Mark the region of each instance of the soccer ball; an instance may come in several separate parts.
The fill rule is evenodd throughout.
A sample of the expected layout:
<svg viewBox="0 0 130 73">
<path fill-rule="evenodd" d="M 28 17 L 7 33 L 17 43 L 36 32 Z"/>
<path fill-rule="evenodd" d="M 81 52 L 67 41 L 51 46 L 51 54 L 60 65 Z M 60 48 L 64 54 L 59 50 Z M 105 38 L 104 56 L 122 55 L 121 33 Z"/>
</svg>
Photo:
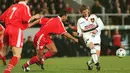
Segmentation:
<svg viewBox="0 0 130 73">
<path fill-rule="evenodd" d="M 126 52 L 125 49 L 119 48 L 116 52 L 116 57 L 117 55 L 120 59 L 121 58 L 126 56 Z"/>
</svg>

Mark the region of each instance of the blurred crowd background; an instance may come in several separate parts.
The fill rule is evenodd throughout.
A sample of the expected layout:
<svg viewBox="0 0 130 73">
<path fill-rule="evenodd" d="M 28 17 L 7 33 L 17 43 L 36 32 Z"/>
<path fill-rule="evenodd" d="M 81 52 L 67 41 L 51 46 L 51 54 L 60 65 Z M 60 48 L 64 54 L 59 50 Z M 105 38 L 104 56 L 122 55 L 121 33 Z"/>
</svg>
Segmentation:
<svg viewBox="0 0 130 73">
<path fill-rule="evenodd" d="M 130 15 L 129 17 L 130 11 L 130 0 L 30 0 L 30 2 L 28 4 L 31 9 L 32 16 L 33 15 L 39 13 L 39 14 L 44 15 L 48 17 L 53 17 L 57 15 L 55 14 L 58 14 L 60 10 L 64 9 L 68 11 L 70 15 L 68 21 L 64 23 L 68 32 L 74 36 L 76 35 L 76 25 L 77 19 L 81 16 L 79 10 L 79 8 L 75 7 L 77 6 L 80 7 L 81 3 L 79 2 L 83 1 L 86 1 L 90 9 L 91 13 L 97 14 L 103 21 L 105 26 L 113 26 L 113 28 L 109 27 L 105 28 L 102 32 L 101 39 L 101 46 L 102 50 L 101 55 L 115 55 L 116 48 L 122 47 L 122 48 L 126 49 L 128 56 L 130 53 L 129 43 L 130 41 L 130 32 L 129 34 L 130 29 L 129 27 L 130 23 Z M 84 56 L 89 55 L 89 50 L 86 46 L 85 48 L 85 44 L 80 42 L 81 43 L 76 43 L 69 39 L 65 39 L 67 38 L 60 35 L 53 35 L 52 37 L 57 47 L 58 51 L 58 52 L 56 55 L 56 56 L 61 57 L 65 56 L 69 57 L 80 56 Z M 33 44 L 33 37 L 32 35 L 28 35 L 25 39 L 25 44 L 24 42 L 22 57 L 25 58 L 32 57 L 35 53 L 35 48 Z M 0 16 L 9 6 L 13 5 L 15 0 L 0 0 Z M 40 27 L 40 25 L 35 25 L 37 26 L 32 27 L 32 29 L 35 28 Z M 117 24 L 118 28 L 115 28 Z M 125 27 L 129 28 L 129 29 L 125 29 Z M 89 5 L 89 1 L 90 3 L 92 5 Z M 76 3 L 76 6 L 74 4 Z M 34 32 L 33 36 L 35 34 Z"/>
</svg>

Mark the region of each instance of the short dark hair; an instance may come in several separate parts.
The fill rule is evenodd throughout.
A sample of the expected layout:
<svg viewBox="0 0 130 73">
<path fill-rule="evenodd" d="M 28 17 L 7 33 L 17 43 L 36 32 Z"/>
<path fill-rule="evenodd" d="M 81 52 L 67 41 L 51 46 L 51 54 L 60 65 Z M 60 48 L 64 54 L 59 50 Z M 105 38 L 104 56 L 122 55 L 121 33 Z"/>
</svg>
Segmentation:
<svg viewBox="0 0 130 73">
<path fill-rule="evenodd" d="M 18 3 L 20 1 L 26 1 L 24 0 L 12 0 L 15 2 L 13 3 Z"/>
<path fill-rule="evenodd" d="M 81 5 L 80 9 L 80 13 L 81 12 L 85 10 L 90 8 L 89 7 L 85 5 Z"/>
<path fill-rule="evenodd" d="M 61 10 L 59 13 L 60 18 L 61 17 L 68 14 L 69 13 L 65 10 Z"/>
</svg>

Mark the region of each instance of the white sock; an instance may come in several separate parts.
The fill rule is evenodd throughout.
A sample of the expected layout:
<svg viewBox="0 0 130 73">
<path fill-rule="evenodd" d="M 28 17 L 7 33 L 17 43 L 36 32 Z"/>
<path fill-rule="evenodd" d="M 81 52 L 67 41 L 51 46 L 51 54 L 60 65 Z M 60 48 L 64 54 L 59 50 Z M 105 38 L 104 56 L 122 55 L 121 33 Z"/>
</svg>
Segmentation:
<svg viewBox="0 0 130 73">
<path fill-rule="evenodd" d="M 94 63 L 92 58 L 90 58 L 89 62 L 88 60 L 88 65 L 92 65 Z"/>
<path fill-rule="evenodd" d="M 96 64 L 98 61 L 98 57 L 96 53 L 96 49 L 91 49 L 91 56 L 92 58 L 94 63 Z"/>
</svg>

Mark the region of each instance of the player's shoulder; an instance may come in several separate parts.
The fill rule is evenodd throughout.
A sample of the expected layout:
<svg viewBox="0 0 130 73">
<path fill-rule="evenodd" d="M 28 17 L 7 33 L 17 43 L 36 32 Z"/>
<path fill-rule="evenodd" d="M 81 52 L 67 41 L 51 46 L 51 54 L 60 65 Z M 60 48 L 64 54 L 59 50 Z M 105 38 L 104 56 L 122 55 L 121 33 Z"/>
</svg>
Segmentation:
<svg viewBox="0 0 130 73">
<path fill-rule="evenodd" d="M 85 20 L 84 17 L 80 17 L 78 20 L 78 22 L 83 22 Z"/>
<path fill-rule="evenodd" d="M 88 17 L 91 18 L 98 18 L 98 16 L 96 14 L 92 14 Z"/>
<path fill-rule="evenodd" d="M 90 21 L 93 19 L 96 21 L 99 17 L 95 14 L 91 14 L 88 18 L 89 22 Z"/>
</svg>

